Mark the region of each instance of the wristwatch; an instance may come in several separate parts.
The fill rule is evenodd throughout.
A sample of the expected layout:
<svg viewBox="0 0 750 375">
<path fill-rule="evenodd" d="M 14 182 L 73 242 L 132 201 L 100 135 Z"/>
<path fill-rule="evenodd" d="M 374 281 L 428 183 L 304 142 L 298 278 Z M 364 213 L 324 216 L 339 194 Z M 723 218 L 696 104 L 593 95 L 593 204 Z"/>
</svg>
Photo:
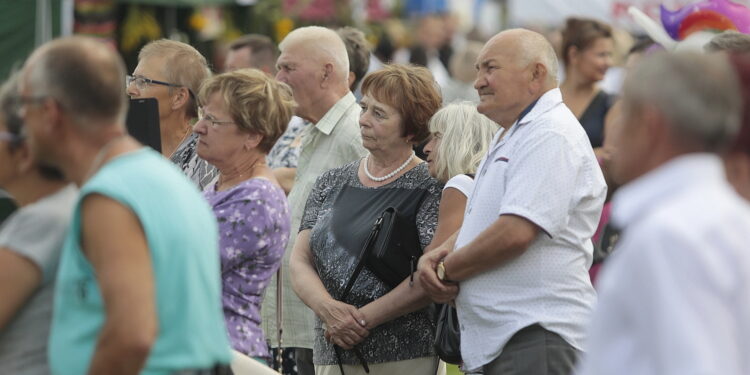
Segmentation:
<svg viewBox="0 0 750 375">
<path fill-rule="evenodd" d="M 446 278 L 446 271 L 445 267 L 444 260 L 441 260 L 438 264 L 436 269 L 436 273 L 439 280 L 442 281 L 448 281 Z"/>
</svg>

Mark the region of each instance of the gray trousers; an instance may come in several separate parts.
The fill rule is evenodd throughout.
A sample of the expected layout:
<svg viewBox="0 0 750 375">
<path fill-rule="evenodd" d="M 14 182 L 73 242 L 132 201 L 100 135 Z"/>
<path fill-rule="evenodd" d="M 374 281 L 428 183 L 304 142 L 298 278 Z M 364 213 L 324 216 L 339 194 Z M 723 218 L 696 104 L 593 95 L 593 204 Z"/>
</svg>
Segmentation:
<svg viewBox="0 0 750 375">
<path fill-rule="evenodd" d="M 580 353 L 557 334 L 545 329 L 538 324 L 534 324 L 519 331 L 509 340 L 498 357 L 483 367 L 483 374 L 488 375 L 569 375 L 573 373 L 576 360 Z"/>
</svg>

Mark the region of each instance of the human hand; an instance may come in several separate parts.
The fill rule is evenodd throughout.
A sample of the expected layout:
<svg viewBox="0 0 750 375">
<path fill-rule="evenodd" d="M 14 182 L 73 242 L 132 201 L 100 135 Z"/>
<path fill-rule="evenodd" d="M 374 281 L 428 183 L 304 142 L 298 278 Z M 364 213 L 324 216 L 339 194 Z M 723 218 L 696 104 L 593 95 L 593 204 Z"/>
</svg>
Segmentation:
<svg viewBox="0 0 750 375">
<path fill-rule="evenodd" d="M 369 331 L 365 328 L 366 322 L 363 314 L 354 306 L 336 300 L 332 300 L 325 304 L 322 313 L 320 316 L 325 324 L 326 328 L 324 335 L 326 339 L 339 346 L 345 349 L 350 349 L 362 341 L 369 335 Z"/>
<path fill-rule="evenodd" d="M 444 282 L 437 277 L 436 269 L 439 262 L 447 256 L 453 250 L 447 247 L 441 246 L 425 254 L 420 258 L 417 269 L 419 281 L 425 291 L 434 302 L 441 303 L 445 303 L 454 299 L 458 293 L 459 289 L 458 285 L 454 283 Z"/>
</svg>

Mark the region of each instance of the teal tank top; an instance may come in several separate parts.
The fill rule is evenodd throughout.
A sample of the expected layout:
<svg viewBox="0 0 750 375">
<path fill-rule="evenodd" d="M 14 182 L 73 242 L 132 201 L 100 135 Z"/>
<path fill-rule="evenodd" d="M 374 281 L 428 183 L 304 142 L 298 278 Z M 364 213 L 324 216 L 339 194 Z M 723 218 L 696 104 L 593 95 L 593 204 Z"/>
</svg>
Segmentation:
<svg viewBox="0 0 750 375">
<path fill-rule="evenodd" d="M 149 246 L 154 273 L 158 322 L 158 335 L 141 375 L 168 374 L 176 370 L 209 368 L 219 363 L 229 363 L 232 358 L 221 305 L 221 287 L 217 224 L 211 208 L 196 188 L 179 169 L 156 152 L 145 148 L 116 157 L 103 166 L 82 188 L 70 229 L 63 247 L 57 278 L 54 308 L 49 348 L 50 365 L 54 374 L 77 375 L 87 373 L 105 317 L 105 311 L 99 288 L 91 265 L 81 250 L 81 200 L 89 194 L 101 194 L 119 202 L 132 210 L 141 222 Z"/>
</svg>

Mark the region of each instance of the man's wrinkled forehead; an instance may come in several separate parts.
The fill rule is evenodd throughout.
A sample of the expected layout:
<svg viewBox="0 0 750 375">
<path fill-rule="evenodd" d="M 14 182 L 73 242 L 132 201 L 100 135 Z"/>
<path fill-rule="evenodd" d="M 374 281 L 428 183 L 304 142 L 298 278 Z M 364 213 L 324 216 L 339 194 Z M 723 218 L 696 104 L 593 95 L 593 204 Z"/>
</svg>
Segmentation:
<svg viewBox="0 0 750 375">
<path fill-rule="evenodd" d="M 504 59 L 504 51 L 497 46 L 488 42 L 482 49 L 479 54 L 475 63 L 475 67 L 478 69 L 486 66 L 492 63 L 498 63 L 499 61 Z"/>
</svg>

